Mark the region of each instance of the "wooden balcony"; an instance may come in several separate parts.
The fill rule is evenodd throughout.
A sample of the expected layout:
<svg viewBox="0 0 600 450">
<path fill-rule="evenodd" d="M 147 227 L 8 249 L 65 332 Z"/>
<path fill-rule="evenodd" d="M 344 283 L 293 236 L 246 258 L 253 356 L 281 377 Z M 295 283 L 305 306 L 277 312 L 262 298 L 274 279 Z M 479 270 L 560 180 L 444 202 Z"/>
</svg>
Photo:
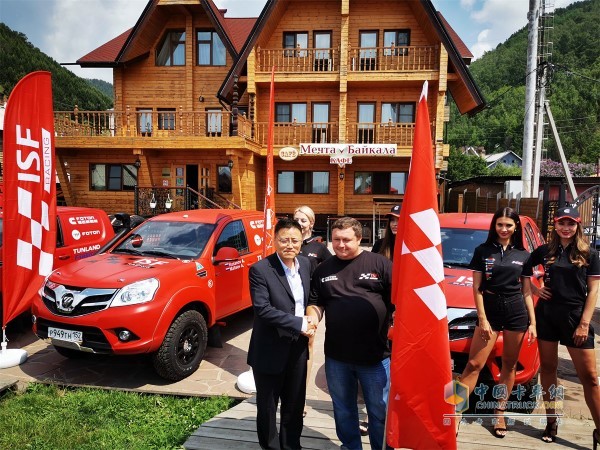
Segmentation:
<svg viewBox="0 0 600 450">
<path fill-rule="evenodd" d="M 339 72 L 339 50 L 333 48 L 317 49 L 300 48 L 294 49 L 264 49 L 258 48 L 256 54 L 256 71 L 270 73 L 274 65 L 277 73 L 326 73 Z"/>
<path fill-rule="evenodd" d="M 318 123 L 301 123 L 295 122 L 287 123 L 277 122 L 274 126 L 274 146 L 281 146 L 296 145 L 300 143 L 339 143 L 338 122 Z M 268 122 L 257 122 L 255 128 L 256 141 L 266 147 L 268 138 Z"/>
<path fill-rule="evenodd" d="M 357 143 L 390 144 L 396 144 L 400 147 L 412 148 L 415 123 L 351 123 L 346 126 L 346 142 Z M 339 128 L 337 122 L 321 123 L 276 123 L 274 127 L 274 146 L 280 146 L 297 145 L 301 143 L 339 143 Z M 256 125 L 256 141 L 263 146 L 267 146 L 268 132 L 268 123 L 259 121 Z"/>
<path fill-rule="evenodd" d="M 81 111 L 76 109 L 72 111 L 54 111 L 54 119 L 56 137 L 80 137 L 84 138 L 103 137 L 140 137 L 151 139 L 170 137 L 194 137 L 225 138 L 235 136 L 250 138 L 252 133 L 252 124 L 244 115 L 237 115 L 237 133 L 233 133 L 232 126 L 232 113 L 225 111 L 185 111 L 181 109 L 170 111 Z"/>
<path fill-rule="evenodd" d="M 395 47 L 353 48 L 349 49 L 348 72 L 419 72 L 436 71 L 439 67 L 439 46 L 409 46 Z M 274 65 L 277 74 L 302 73 L 319 74 L 338 73 L 340 69 L 339 64 L 339 50 L 334 48 L 326 49 L 312 49 L 308 48 L 288 49 L 262 49 L 257 49 L 256 68 L 257 73 L 270 73 Z"/>
<path fill-rule="evenodd" d="M 439 51 L 437 46 L 392 46 L 390 47 L 354 48 L 350 49 L 349 60 L 349 72 L 369 72 L 378 71 L 389 72 L 393 71 L 400 72 L 416 72 L 437 71 L 439 67 Z"/>
</svg>

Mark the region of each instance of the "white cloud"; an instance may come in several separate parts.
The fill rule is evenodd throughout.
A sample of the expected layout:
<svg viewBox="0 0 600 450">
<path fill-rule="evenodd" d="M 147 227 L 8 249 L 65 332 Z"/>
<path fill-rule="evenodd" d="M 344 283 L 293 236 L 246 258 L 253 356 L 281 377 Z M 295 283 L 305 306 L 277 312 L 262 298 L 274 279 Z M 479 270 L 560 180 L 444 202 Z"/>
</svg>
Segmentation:
<svg viewBox="0 0 600 450">
<path fill-rule="evenodd" d="M 476 1 L 477 0 L 460 0 L 460 4 L 462 8 L 469 10 L 473 7 Z"/>
</svg>

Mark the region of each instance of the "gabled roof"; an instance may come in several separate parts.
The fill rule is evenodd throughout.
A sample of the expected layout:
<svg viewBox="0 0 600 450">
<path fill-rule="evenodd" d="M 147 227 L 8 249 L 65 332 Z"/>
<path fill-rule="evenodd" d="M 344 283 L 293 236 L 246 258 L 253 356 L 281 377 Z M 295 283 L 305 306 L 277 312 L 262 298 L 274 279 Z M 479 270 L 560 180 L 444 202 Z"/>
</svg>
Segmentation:
<svg viewBox="0 0 600 450">
<path fill-rule="evenodd" d="M 512 151 L 505 151 L 503 152 L 486 155 L 484 158 L 488 164 L 490 164 L 494 163 L 503 158 L 511 154 L 516 158 L 521 161 L 523 159 L 518 155 Z"/>
<path fill-rule="evenodd" d="M 485 108 L 485 101 L 474 80 L 467 68 L 466 63 L 473 56 L 464 43 L 441 15 L 435 9 L 430 0 L 420 0 L 419 3 L 429 18 L 440 40 L 447 50 L 451 66 L 459 75 L 471 97 L 472 106 L 466 107 L 457 103 L 460 112 L 473 114 Z M 247 59 L 257 40 L 279 0 L 267 0 L 262 12 L 256 21 L 249 35 L 247 40 L 230 70 L 217 95 L 220 99 L 227 101 L 231 94 L 235 78 L 240 76 Z M 448 88 L 451 94 L 455 89 L 456 83 L 449 83 Z"/>
<path fill-rule="evenodd" d="M 114 67 L 144 55 L 135 54 L 133 50 L 134 44 L 143 31 L 145 24 L 160 2 L 159 0 L 149 0 L 145 8 L 134 27 L 82 57 L 76 62 L 82 67 Z M 224 18 L 226 9 L 219 10 L 212 0 L 198 0 L 223 41 L 223 43 L 233 57 L 237 56 L 248 36 L 250 30 L 255 22 L 255 18 Z"/>
<path fill-rule="evenodd" d="M 441 22 L 448 32 L 452 42 L 454 43 L 457 49 L 467 64 L 470 64 L 471 60 L 474 56 L 463 41 L 456 32 L 447 21 L 440 11 L 437 12 L 439 18 Z"/>
</svg>

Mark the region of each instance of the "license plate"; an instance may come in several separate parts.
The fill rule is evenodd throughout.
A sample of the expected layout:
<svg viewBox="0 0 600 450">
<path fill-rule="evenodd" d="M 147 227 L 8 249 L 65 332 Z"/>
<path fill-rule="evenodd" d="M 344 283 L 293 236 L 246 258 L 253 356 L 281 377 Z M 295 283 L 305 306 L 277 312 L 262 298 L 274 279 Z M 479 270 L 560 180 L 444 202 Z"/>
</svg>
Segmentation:
<svg viewBox="0 0 600 450">
<path fill-rule="evenodd" d="M 48 327 L 48 337 L 51 338 L 71 342 L 82 342 L 83 338 L 83 333 L 79 331 L 67 330 L 58 328 Z"/>
</svg>

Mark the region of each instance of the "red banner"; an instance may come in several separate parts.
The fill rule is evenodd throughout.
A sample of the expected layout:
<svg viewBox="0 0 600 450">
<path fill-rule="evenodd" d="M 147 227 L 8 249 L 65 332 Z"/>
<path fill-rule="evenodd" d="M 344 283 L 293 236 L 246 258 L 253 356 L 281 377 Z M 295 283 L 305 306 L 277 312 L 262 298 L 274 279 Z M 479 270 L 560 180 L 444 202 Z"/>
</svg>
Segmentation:
<svg viewBox="0 0 600 450">
<path fill-rule="evenodd" d="M 273 241 L 274 237 L 275 216 L 274 169 L 273 151 L 274 137 L 274 111 L 275 107 L 274 102 L 274 79 L 275 67 L 273 66 L 271 75 L 270 94 L 270 101 L 268 131 L 267 154 L 266 189 L 264 207 L 264 223 L 263 258 L 273 253 L 274 249 Z"/>
<path fill-rule="evenodd" d="M 29 308 L 45 277 L 51 272 L 56 241 L 56 186 L 54 126 L 51 77 L 50 72 L 34 72 L 21 79 L 12 92 L 7 103 L 4 124 L 4 170 L 3 247 L 3 328 L 11 320 Z"/>
<path fill-rule="evenodd" d="M 456 449 L 455 427 L 452 418 L 454 406 L 446 402 L 445 387 L 452 380 L 448 336 L 447 310 L 444 289 L 444 277 L 433 152 L 427 100 L 427 82 L 425 82 L 417 110 L 414 143 L 410 169 L 404 198 L 399 219 L 394 255 L 392 291 L 396 308 L 393 335 L 391 367 L 391 383 L 388 407 L 387 436 L 388 445 L 396 448 L 427 449 Z"/>
</svg>

